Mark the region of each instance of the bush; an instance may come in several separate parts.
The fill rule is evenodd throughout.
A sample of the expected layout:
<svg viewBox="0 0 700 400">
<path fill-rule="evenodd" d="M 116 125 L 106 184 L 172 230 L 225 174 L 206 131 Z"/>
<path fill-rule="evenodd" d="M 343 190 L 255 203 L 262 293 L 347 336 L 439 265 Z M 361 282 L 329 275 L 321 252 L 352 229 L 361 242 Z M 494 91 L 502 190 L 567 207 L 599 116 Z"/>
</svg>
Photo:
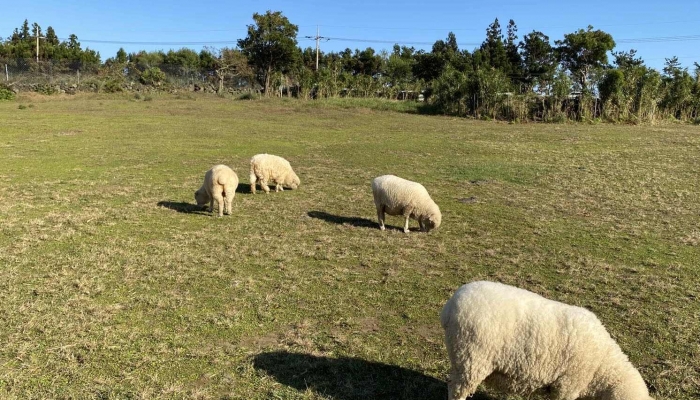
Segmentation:
<svg viewBox="0 0 700 400">
<path fill-rule="evenodd" d="M 28 107 L 23 104 L 20 104 L 18 107 L 18 109 L 23 110 L 27 108 Z"/>
<path fill-rule="evenodd" d="M 14 92 L 7 87 L 0 85 L 0 101 L 3 100 L 13 100 L 15 96 Z"/>
<path fill-rule="evenodd" d="M 249 92 L 242 94 L 239 96 L 238 96 L 237 100 L 253 100 L 257 97 L 255 95 Z"/>
<path fill-rule="evenodd" d="M 36 92 L 46 95 L 52 95 L 58 93 L 57 87 L 53 85 L 49 84 L 39 84 L 37 87 Z"/>
<path fill-rule="evenodd" d="M 122 88 L 121 84 L 118 80 L 114 79 L 112 79 L 105 82 L 103 89 L 105 92 L 110 93 L 122 92 Z"/>
<path fill-rule="evenodd" d="M 89 78 L 91 79 L 82 80 L 77 88 L 81 91 L 88 92 L 99 92 L 103 90 L 104 82 L 98 79 L 94 78 Z"/>
<path fill-rule="evenodd" d="M 166 79 L 166 75 L 160 68 L 156 67 L 152 67 L 145 70 L 141 75 L 140 79 L 143 84 L 147 85 L 160 86 Z"/>
</svg>

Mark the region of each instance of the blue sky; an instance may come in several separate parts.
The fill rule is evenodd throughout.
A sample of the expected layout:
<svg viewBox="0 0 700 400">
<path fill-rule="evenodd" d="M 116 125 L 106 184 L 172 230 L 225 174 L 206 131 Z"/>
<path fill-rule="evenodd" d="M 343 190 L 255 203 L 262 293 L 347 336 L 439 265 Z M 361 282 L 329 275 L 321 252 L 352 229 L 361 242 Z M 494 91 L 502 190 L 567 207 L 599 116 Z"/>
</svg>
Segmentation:
<svg viewBox="0 0 700 400">
<path fill-rule="evenodd" d="M 45 30 L 50 24 L 61 39 L 75 33 L 83 46 L 99 51 L 103 60 L 114 56 L 121 46 L 128 52 L 189 47 L 198 51 L 206 44 L 214 48 L 234 47 L 237 39 L 243 38 L 255 12 L 263 13 L 267 10 L 280 11 L 299 27 L 299 43 L 301 47 L 314 46 L 314 41 L 303 37 L 316 35 L 316 25 L 320 26 L 320 35 L 331 38 L 320 45 L 326 51 L 372 47 L 377 50 L 391 49 L 393 41 L 429 50 L 434 41 L 445 38 L 450 30 L 455 33 L 461 49 L 473 50 L 484 40 L 486 27 L 497 17 L 504 29 L 509 19 L 514 19 L 519 29 L 519 37 L 533 30 L 541 30 L 553 41 L 590 24 L 611 34 L 618 44 L 616 50 L 636 49 L 648 66 L 661 69 L 665 58 L 678 56 L 683 66 L 692 70 L 693 62 L 700 62 L 700 0 L 635 1 L 560 1 L 506 0 L 495 2 L 465 0 L 381 1 L 354 0 L 350 2 L 326 0 L 228 1 L 134 0 L 110 1 L 58 1 L 37 0 L 30 2 L 15 2 L 0 13 L 0 36 L 7 37 L 27 18 L 30 23 L 37 22 Z M 133 44 L 128 42 L 148 42 L 157 44 Z M 99 43 L 95 41 L 110 41 L 119 43 Z"/>
</svg>

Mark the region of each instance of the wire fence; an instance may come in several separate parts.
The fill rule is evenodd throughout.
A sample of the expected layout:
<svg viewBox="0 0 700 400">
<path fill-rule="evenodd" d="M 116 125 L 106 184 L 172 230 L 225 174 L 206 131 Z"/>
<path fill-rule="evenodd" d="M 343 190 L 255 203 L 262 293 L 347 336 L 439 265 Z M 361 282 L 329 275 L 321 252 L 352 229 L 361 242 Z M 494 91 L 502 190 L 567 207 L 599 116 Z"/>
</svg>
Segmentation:
<svg viewBox="0 0 700 400">
<path fill-rule="evenodd" d="M 177 89 L 188 89 L 194 91 L 218 91 L 222 88 L 227 90 L 240 89 L 241 83 L 230 79 L 220 79 L 213 70 L 205 68 L 185 67 L 187 66 L 161 63 L 156 65 L 115 64 L 111 65 L 103 64 L 85 63 L 79 60 L 56 60 L 12 59 L 0 59 L 0 83 L 10 87 L 17 91 L 31 91 L 49 94 L 60 93 L 72 93 L 82 91 L 98 92 L 103 91 L 111 92 L 124 90 Z"/>
</svg>

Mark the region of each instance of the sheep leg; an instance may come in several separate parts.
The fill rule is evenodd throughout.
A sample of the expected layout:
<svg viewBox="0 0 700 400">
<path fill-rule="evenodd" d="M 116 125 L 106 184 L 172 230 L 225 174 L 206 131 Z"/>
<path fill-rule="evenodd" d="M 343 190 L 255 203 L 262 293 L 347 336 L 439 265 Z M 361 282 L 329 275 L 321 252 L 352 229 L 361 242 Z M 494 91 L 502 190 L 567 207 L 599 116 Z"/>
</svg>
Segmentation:
<svg viewBox="0 0 700 400">
<path fill-rule="evenodd" d="M 377 213 L 380 230 L 385 230 L 385 226 L 384 221 L 385 217 L 384 208 L 382 205 L 378 205 L 380 206 L 377 206 Z"/>
<path fill-rule="evenodd" d="M 284 191 L 283 187 L 281 186 L 283 185 L 277 184 L 276 183 L 275 191 L 277 191 L 275 192 Z"/>
<path fill-rule="evenodd" d="M 405 215 L 404 233 L 409 233 L 409 223 L 410 215 Z"/>
<path fill-rule="evenodd" d="M 209 213 L 213 212 L 214 202 L 214 198 L 212 195 L 210 198 L 210 202 L 208 210 Z"/>
<path fill-rule="evenodd" d="M 266 180 L 262 179 L 260 181 L 260 185 L 263 190 L 264 190 L 266 194 L 269 194 L 270 190 L 270 189 Z"/>
<path fill-rule="evenodd" d="M 222 194 L 222 191 L 217 191 L 213 193 L 212 194 L 212 200 L 211 207 L 213 210 L 213 201 L 216 200 L 218 208 L 218 215 L 219 217 L 223 216 L 224 204 L 224 198 Z"/>
<path fill-rule="evenodd" d="M 235 190 L 231 187 L 229 187 L 226 191 L 227 196 L 225 198 L 225 207 L 224 211 L 227 215 L 231 215 L 232 213 L 232 203 L 233 199 L 235 196 Z"/>
<path fill-rule="evenodd" d="M 444 326 L 445 330 L 445 343 L 450 361 L 450 373 L 448 381 L 448 400 L 463 400 L 473 395 L 481 383 L 494 372 L 493 365 L 490 356 L 479 351 L 478 347 L 485 345 L 482 343 L 476 343 L 468 337 L 466 332 L 458 326 L 453 321 Z M 465 345 L 469 343 L 477 348 L 470 350 Z"/>
<path fill-rule="evenodd" d="M 256 185 L 257 177 L 253 171 L 251 171 L 249 178 L 250 182 L 250 186 L 252 194 L 255 194 L 256 192 Z"/>
<path fill-rule="evenodd" d="M 493 371 L 485 365 L 479 365 L 466 361 L 457 361 L 458 366 L 456 367 L 453 361 L 450 373 L 450 377 L 448 381 L 448 400 L 463 400 L 473 395 L 476 391 L 478 387 Z"/>
<path fill-rule="evenodd" d="M 419 223 L 420 229 L 421 232 L 425 232 L 426 230 L 425 224 L 423 220 L 421 219 L 419 219 Z"/>
</svg>

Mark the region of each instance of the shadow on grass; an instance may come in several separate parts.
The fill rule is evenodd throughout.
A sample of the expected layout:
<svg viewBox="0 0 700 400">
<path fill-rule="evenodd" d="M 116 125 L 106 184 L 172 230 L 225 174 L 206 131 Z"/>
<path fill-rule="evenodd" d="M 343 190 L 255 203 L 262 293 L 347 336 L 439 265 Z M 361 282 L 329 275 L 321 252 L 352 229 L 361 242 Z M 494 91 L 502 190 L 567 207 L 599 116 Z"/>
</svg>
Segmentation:
<svg viewBox="0 0 700 400">
<path fill-rule="evenodd" d="M 204 215 L 209 214 L 207 210 L 203 207 L 195 204 L 183 202 L 161 201 L 157 203 L 158 206 L 170 209 L 181 213 L 200 214 Z"/>
<path fill-rule="evenodd" d="M 239 183 L 236 189 L 236 193 L 243 193 L 248 194 L 252 193 L 251 190 L 251 184 Z"/>
<path fill-rule="evenodd" d="M 339 358 L 320 357 L 304 354 L 277 351 L 259 354 L 254 358 L 254 367 L 271 375 L 279 382 L 303 392 L 310 389 L 319 394 L 338 400 L 371 399 L 412 399 L 443 400 L 447 398 L 447 386 L 445 382 L 415 371 L 392 365 L 345 357 Z M 480 400 L 492 400 L 488 397 L 478 394 L 471 399 Z"/>
<path fill-rule="evenodd" d="M 312 218 L 321 219 L 325 221 L 343 225 L 351 225 L 357 227 L 367 227 L 378 228 L 378 224 L 371 220 L 365 218 L 355 217 L 347 217 L 335 215 L 320 211 L 310 211 L 307 215 Z"/>
</svg>

